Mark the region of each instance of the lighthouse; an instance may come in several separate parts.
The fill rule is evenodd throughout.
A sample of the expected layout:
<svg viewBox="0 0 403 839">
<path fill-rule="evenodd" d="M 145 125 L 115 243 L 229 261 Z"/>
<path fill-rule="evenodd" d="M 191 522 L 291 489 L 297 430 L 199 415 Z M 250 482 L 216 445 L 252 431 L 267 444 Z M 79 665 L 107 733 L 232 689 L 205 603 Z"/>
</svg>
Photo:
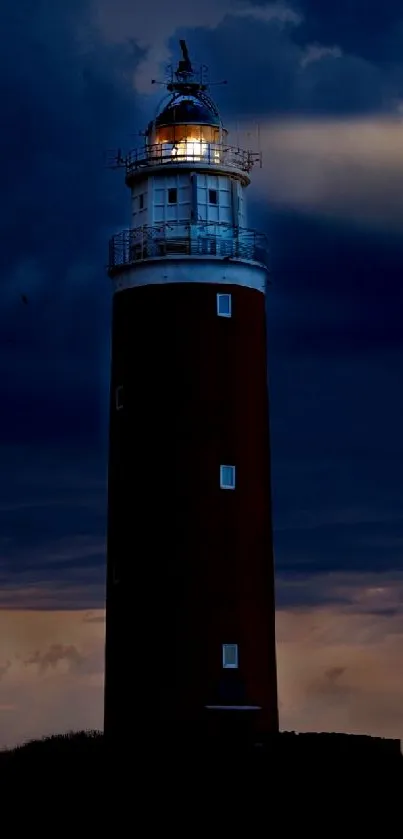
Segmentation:
<svg viewBox="0 0 403 839">
<path fill-rule="evenodd" d="M 221 730 L 246 723 L 257 735 L 278 732 L 275 632 L 274 570 L 272 536 L 266 323 L 267 249 L 264 235 L 248 228 L 246 194 L 252 168 L 261 155 L 231 145 L 206 81 L 191 65 L 185 41 L 181 41 L 182 58 L 166 84 L 167 97 L 146 129 L 141 149 L 116 156 L 111 165 L 124 170 L 131 204 L 129 228 L 110 239 L 108 271 L 113 287 L 108 488 L 107 572 L 104 731 L 111 742 L 127 738 L 129 731 Z"/>
</svg>

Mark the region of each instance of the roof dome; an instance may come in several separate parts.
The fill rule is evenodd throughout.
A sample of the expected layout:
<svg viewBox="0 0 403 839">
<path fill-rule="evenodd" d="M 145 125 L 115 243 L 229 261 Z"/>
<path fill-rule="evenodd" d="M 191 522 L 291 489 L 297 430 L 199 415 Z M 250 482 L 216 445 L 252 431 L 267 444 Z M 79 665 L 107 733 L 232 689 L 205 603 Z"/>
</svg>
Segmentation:
<svg viewBox="0 0 403 839">
<path fill-rule="evenodd" d="M 202 124 L 220 126 L 220 121 L 219 116 L 202 103 L 196 99 L 187 98 L 176 101 L 170 102 L 157 117 L 155 122 L 156 126 L 164 126 L 174 124 Z"/>
</svg>

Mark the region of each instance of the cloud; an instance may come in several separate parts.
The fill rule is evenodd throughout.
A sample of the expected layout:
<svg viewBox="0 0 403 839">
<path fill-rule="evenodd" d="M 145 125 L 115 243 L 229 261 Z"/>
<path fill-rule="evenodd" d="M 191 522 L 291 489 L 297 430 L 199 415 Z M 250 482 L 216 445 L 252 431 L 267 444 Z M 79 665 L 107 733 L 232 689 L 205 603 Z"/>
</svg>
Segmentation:
<svg viewBox="0 0 403 839">
<path fill-rule="evenodd" d="M 349 506 L 338 510 L 334 509 L 312 510 L 307 509 L 293 510 L 282 521 L 276 525 L 276 532 L 295 530 L 299 531 L 321 529 L 338 525 L 344 526 L 355 525 L 365 525 L 375 524 L 378 526 L 384 524 L 398 523 L 402 520 L 399 511 L 384 513 L 378 510 L 377 515 L 372 508 L 367 508 Z M 390 544 L 400 546 L 403 541 L 399 538 L 390 538 Z M 375 541 L 381 546 L 385 546 L 385 540 L 381 537 L 377 537 Z M 371 544 L 374 544 L 374 539 L 371 539 Z"/>
<path fill-rule="evenodd" d="M 402 612 L 397 617 L 356 614 L 354 606 L 341 608 L 335 607 L 302 608 L 295 611 L 280 610 L 277 614 L 279 690 L 281 701 L 281 724 L 283 728 L 309 731 L 334 731 L 402 738 L 403 732 L 403 688 L 400 676 L 401 664 L 401 647 L 403 631 Z M 348 576 L 344 582 L 348 589 Z"/>
<path fill-rule="evenodd" d="M 11 661 L 7 660 L 3 665 L 0 665 L 0 682 L 3 678 L 7 673 L 11 666 Z"/>
<path fill-rule="evenodd" d="M 84 623 L 104 623 L 105 621 L 105 615 L 103 614 L 95 614 L 90 612 L 84 615 L 83 620 Z"/>
<path fill-rule="evenodd" d="M 344 45 L 337 36 L 338 30 L 333 31 L 330 41 L 328 32 L 313 32 L 304 25 L 306 14 L 302 5 L 292 4 L 292 10 L 297 16 L 288 24 L 273 16 L 264 20 L 256 14 L 239 16 L 233 12 L 229 13 L 214 27 L 188 27 L 182 31 L 192 48 L 204 56 L 204 61 L 208 64 L 211 79 L 227 78 L 230 83 L 222 96 L 224 118 L 241 118 L 242 114 L 249 114 L 251 118 L 278 117 L 283 114 L 303 117 L 363 114 L 390 113 L 401 96 L 402 72 L 401 63 L 397 60 L 393 66 L 385 61 L 375 61 L 361 52 L 359 43 Z M 217 94 L 220 104 L 221 92 L 218 87 Z M 253 59 L 250 48 L 253 44 Z"/>
<path fill-rule="evenodd" d="M 41 579 L 42 574 L 30 572 L 23 576 L 22 582 L 8 579 L 1 582 L 0 603 L 0 608 L 7 610 L 11 609 L 24 611 L 29 610 L 35 611 L 39 609 L 52 610 L 57 607 L 61 609 L 70 610 L 77 608 L 97 608 L 105 603 L 105 574 L 103 566 L 95 572 L 80 574 L 69 572 L 67 581 L 63 579 L 61 581 L 55 574 L 48 574 L 46 579 Z M 33 577 L 39 577 L 38 583 L 33 582 Z M 81 581 L 75 577 L 83 577 Z"/>
<path fill-rule="evenodd" d="M 336 3 L 323 3 L 323 0 L 295 0 L 294 7 L 301 11 L 303 19 L 298 35 L 302 41 L 319 41 L 324 44 L 339 43 L 344 51 L 360 54 L 369 61 L 380 62 L 386 61 L 397 65 L 401 60 L 401 48 L 403 37 L 403 18 L 401 0 L 388 0 L 388 2 L 370 5 L 364 0 L 340 0 Z"/>
<path fill-rule="evenodd" d="M 332 120 L 291 120 L 284 122 L 260 123 L 260 133 L 264 167 L 255 178 L 254 189 L 261 199 L 270 202 L 273 208 L 286 208 L 331 219 L 339 219 L 353 224 L 399 234 L 403 232 L 403 122 L 398 118 Z"/>
<path fill-rule="evenodd" d="M 339 46 L 335 46 L 329 47 L 317 44 L 309 44 L 306 48 L 300 60 L 301 67 L 304 68 L 316 61 L 320 61 L 324 58 L 342 58 L 342 52 Z"/>
<path fill-rule="evenodd" d="M 36 651 L 28 658 L 24 662 L 25 666 L 37 665 L 40 673 L 44 673 L 50 668 L 55 668 L 61 663 L 67 663 L 70 669 L 75 669 L 81 666 L 84 659 L 75 645 L 52 644 L 45 652 Z"/>
<path fill-rule="evenodd" d="M 264 5 L 257 5 L 244 3 L 239 7 L 231 7 L 230 14 L 236 17 L 249 18 L 266 23 L 274 21 L 284 24 L 289 23 L 298 26 L 303 19 L 302 15 L 289 5 L 282 2 L 268 3 Z"/>
<path fill-rule="evenodd" d="M 346 668 L 342 667 L 333 667 L 331 668 L 324 673 L 326 677 L 329 681 L 333 685 L 337 682 L 344 673 Z"/>
<path fill-rule="evenodd" d="M 303 571 L 299 574 L 293 572 L 286 574 L 280 570 L 276 577 L 276 600 L 280 611 L 318 607 L 337 609 L 349 615 L 379 618 L 378 634 L 382 626 L 387 632 L 390 626 L 388 619 L 391 615 L 394 620 L 394 627 L 403 633 L 403 569 L 376 572 L 367 570 L 359 572 L 336 570 L 327 571 L 319 568 L 316 573 L 308 574 Z"/>
<path fill-rule="evenodd" d="M 135 40 L 142 52 L 142 58 L 133 75 L 133 83 L 138 93 L 151 94 L 151 78 L 159 77 L 164 65 L 173 57 L 167 42 L 179 27 L 193 26 L 215 26 L 223 17 L 231 4 L 229 0 L 208 0 L 201 4 L 192 4 L 184 0 L 180 0 L 171 5 L 168 14 L 166 4 L 161 0 L 153 4 L 133 4 L 132 0 L 117 0 L 113 4 L 108 0 L 92 0 L 93 15 L 104 42 L 121 45 L 131 39 Z"/>
<path fill-rule="evenodd" d="M 0 747 L 11 746 L 31 738 L 85 728 L 102 728 L 103 713 L 104 624 L 94 622 L 85 623 L 81 620 L 85 612 L 75 610 L 67 611 L 17 611 L 2 609 L 0 613 L 0 667 L 4 661 L 10 663 L 2 682 L 0 713 Z M 103 611 L 93 613 L 94 618 L 103 615 Z"/>
<path fill-rule="evenodd" d="M 150 85 L 151 79 L 160 76 L 165 62 L 177 61 L 179 46 L 176 42 L 174 54 L 168 41 L 180 31 L 189 28 L 194 30 L 198 28 L 214 29 L 228 16 L 243 20 L 248 18 L 262 23 L 299 24 L 302 16 L 285 3 L 279 2 L 258 5 L 230 0 L 207 0 L 199 4 L 193 4 L 185 0 L 178 0 L 167 10 L 165 0 L 157 0 L 151 5 L 135 5 L 129 0 L 116 0 L 113 4 L 108 0 L 93 0 L 93 14 L 100 32 L 106 43 L 122 44 L 133 38 L 143 52 L 143 57 L 134 75 L 134 86 L 139 93 L 151 94 Z M 202 63 L 202 56 L 200 60 L 191 48 L 191 57 L 195 64 Z"/>
</svg>

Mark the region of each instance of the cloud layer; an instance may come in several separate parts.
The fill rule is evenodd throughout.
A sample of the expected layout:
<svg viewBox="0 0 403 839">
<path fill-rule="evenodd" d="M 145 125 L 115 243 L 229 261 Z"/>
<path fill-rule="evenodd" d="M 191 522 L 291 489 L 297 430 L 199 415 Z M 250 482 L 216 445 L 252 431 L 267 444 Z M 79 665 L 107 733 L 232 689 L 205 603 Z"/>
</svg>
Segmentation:
<svg viewBox="0 0 403 839">
<path fill-rule="evenodd" d="M 401 234 L 403 230 L 403 120 L 397 116 L 390 119 L 289 121 L 285 123 L 260 124 L 260 137 L 264 167 L 256 178 L 255 190 L 260 199 L 272 205 L 326 218 L 339 219 L 372 229 Z"/>
</svg>

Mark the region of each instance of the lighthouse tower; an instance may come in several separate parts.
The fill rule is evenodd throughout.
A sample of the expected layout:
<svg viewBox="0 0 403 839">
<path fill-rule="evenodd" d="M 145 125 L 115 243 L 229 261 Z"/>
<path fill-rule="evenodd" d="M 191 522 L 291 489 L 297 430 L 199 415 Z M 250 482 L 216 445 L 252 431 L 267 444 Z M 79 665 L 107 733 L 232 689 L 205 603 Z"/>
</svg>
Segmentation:
<svg viewBox="0 0 403 839">
<path fill-rule="evenodd" d="M 203 80 L 192 69 L 185 42 L 181 41 L 183 57 L 167 86 L 168 100 L 147 128 L 142 149 L 115 157 L 114 166 L 123 168 L 131 197 L 131 226 L 110 241 L 109 274 L 113 282 L 113 302 L 108 503 L 105 698 L 105 735 L 112 739 L 127 738 L 128 730 L 215 729 L 246 720 L 256 733 L 278 731 L 270 474 L 269 417 L 267 383 L 265 302 L 267 263 L 264 236 L 247 227 L 245 192 L 251 168 L 260 156 L 227 144 L 227 133 Z"/>
</svg>

